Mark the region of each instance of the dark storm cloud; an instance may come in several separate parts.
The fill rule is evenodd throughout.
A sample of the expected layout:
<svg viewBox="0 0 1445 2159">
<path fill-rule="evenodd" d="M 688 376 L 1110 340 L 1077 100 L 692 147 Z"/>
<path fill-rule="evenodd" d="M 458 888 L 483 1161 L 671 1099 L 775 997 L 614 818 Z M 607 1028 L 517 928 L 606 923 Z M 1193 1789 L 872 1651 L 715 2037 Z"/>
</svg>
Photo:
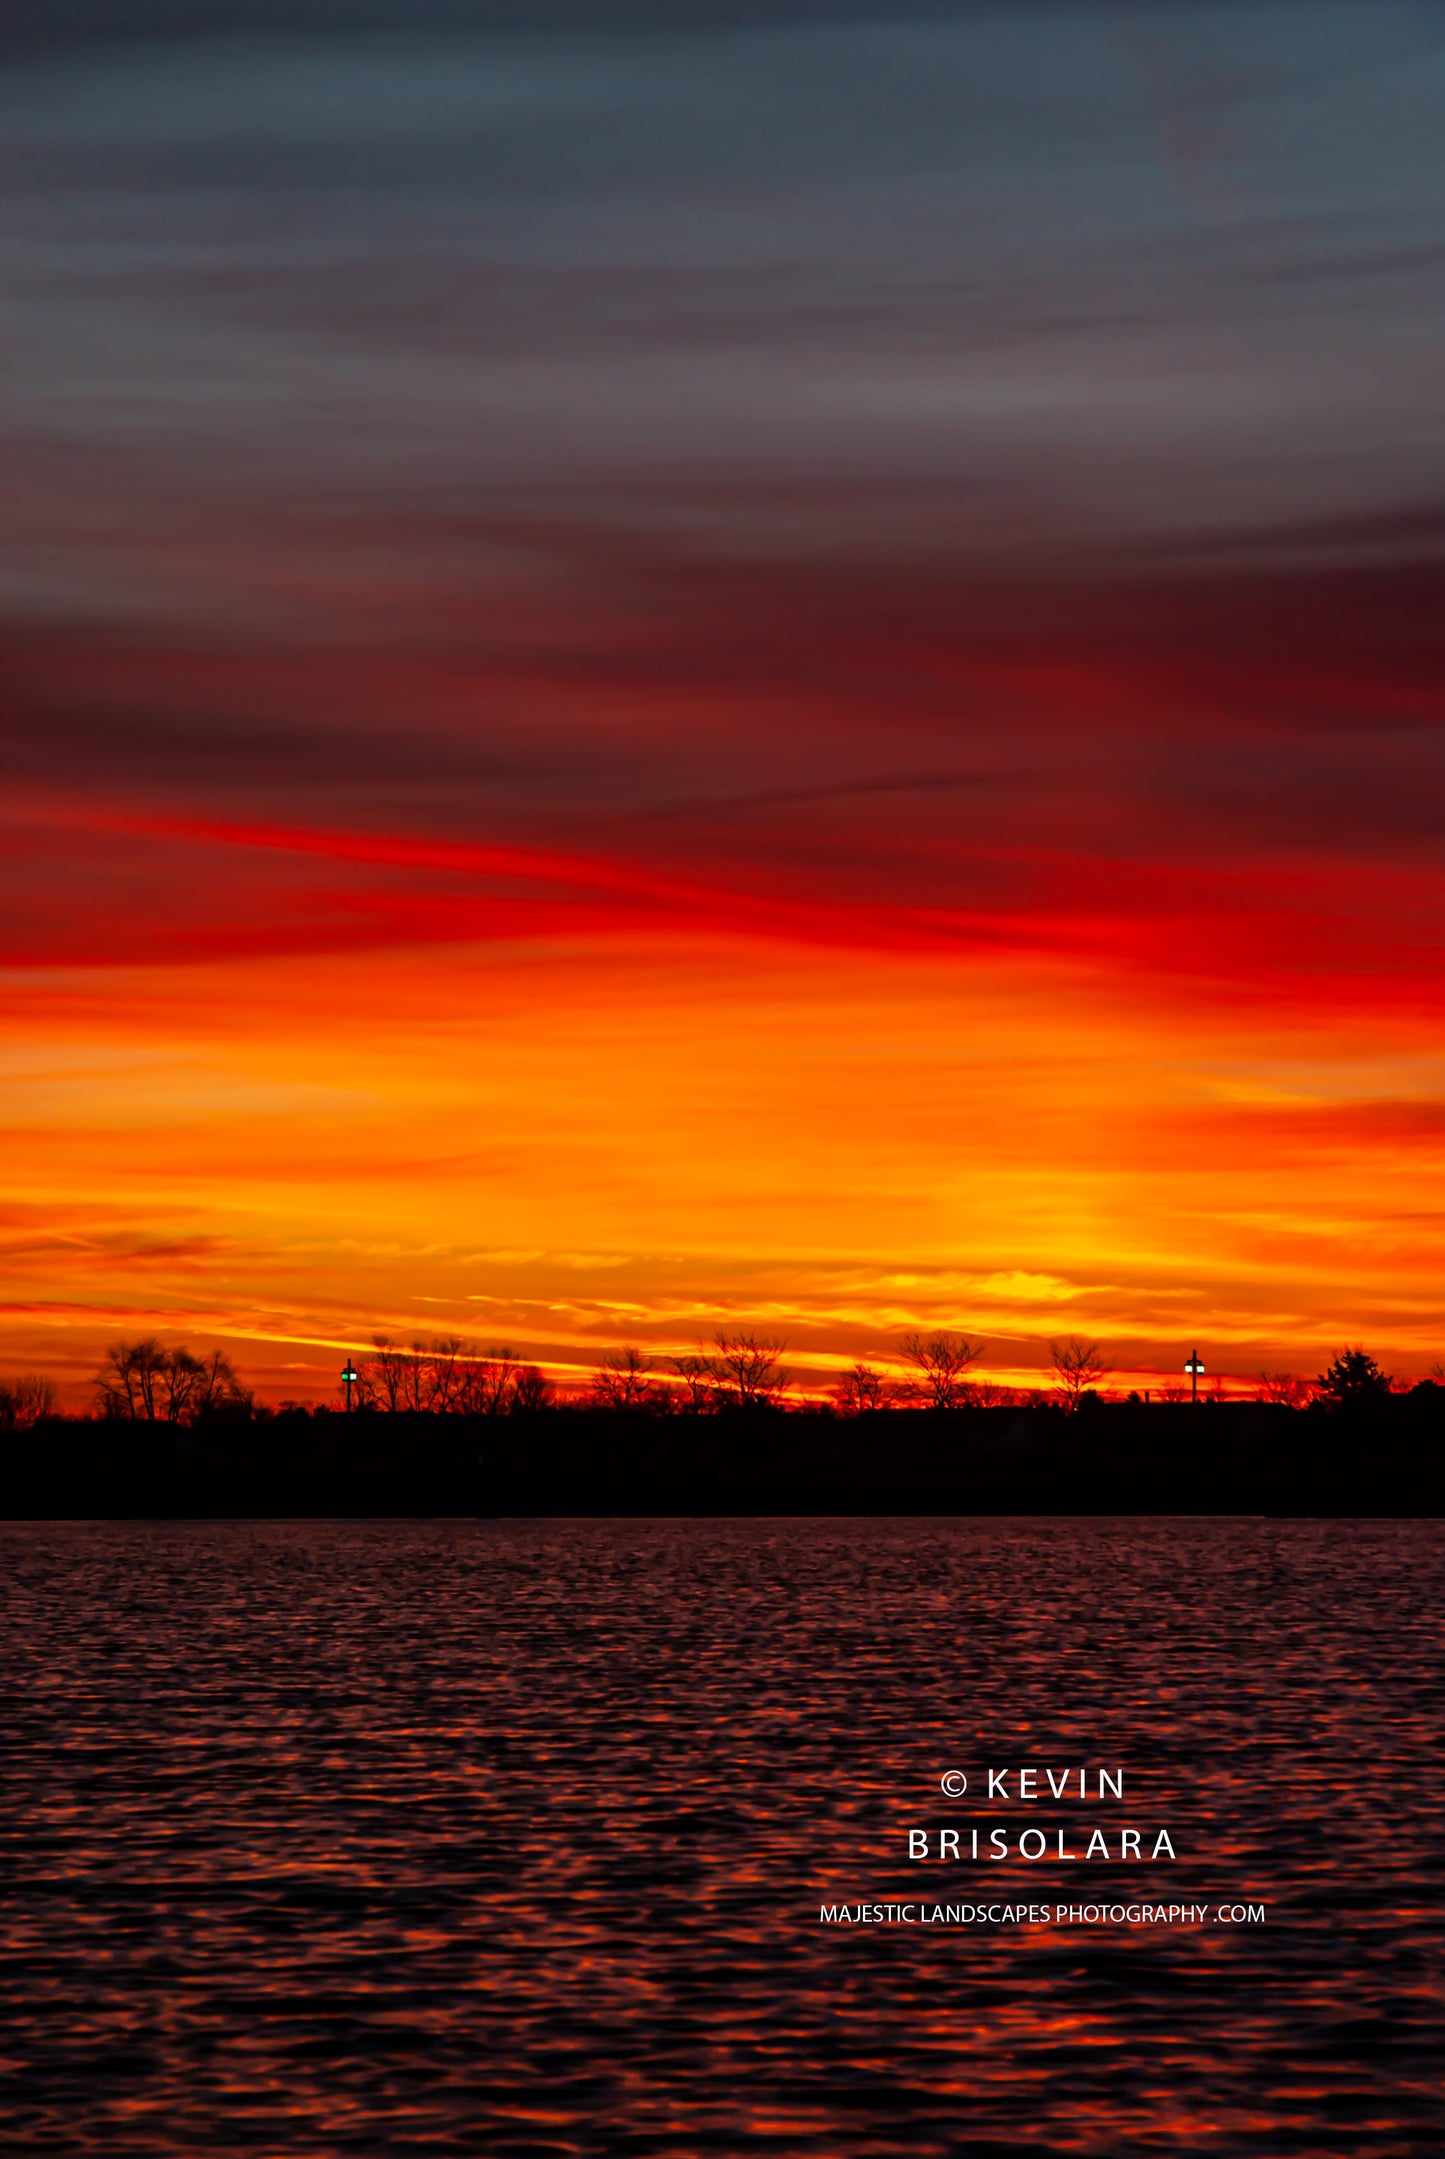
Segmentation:
<svg viewBox="0 0 1445 2159">
<path fill-rule="evenodd" d="M 1439 811 L 1445 213 L 1438 182 L 1445 48 L 1432 17 L 1410 6 L 925 7 L 431 7 L 299 5 L 60 5 L 6 15 L 17 67 L 0 77 L 0 455 L 5 459 L 1 761 L 13 787 L 120 808 L 631 849 L 669 873 L 691 857 L 719 876 L 941 908 L 1026 879 L 979 866 L 988 849 L 1267 863 L 1272 850 L 1422 854 Z"/>
<path fill-rule="evenodd" d="M 1411 10 L 1375 9 L 1367 37 L 1340 10 L 1266 7 L 1234 14 L 1175 8 L 1141 37 L 1131 11 L 1067 8 L 891 17 L 854 10 L 726 28 L 686 11 L 690 38 L 661 37 L 639 13 L 631 36 L 426 39 L 402 24 L 384 52 L 340 31 L 321 46 L 268 35 L 240 10 L 227 51 L 165 43 L 128 57 L 81 53 L 10 90 L 0 148 L 6 203 L 7 432 L 32 478 L 12 512 L 29 594 L 113 584 L 122 606 L 149 574 L 169 609 L 226 604 L 197 584 L 215 524 L 301 550 L 292 504 L 334 509 L 373 556 L 394 521 L 466 507 L 501 521 L 562 495 L 613 533 L 636 517 L 688 537 L 711 525 L 740 549 L 833 550 L 842 535 L 830 498 L 851 488 L 874 524 L 945 544 L 971 522 L 974 545 L 1095 544 L 1101 535 L 1357 514 L 1421 486 L 1432 350 L 1442 331 L 1436 138 L 1443 84 L 1439 52 Z M 1157 128 L 1203 81 L 1223 131 L 1180 176 Z M 312 575 L 364 578 L 335 532 Z M 248 567 L 229 560 L 214 581 L 244 604 Z"/>
<path fill-rule="evenodd" d="M 459 616 L 448 637 L 405 642 L 396 617 L 363 649 L 271 649 L 259 660 L 243 642 L 187 645 L 53 634 L 14 642 L 5 656 L 0 756 L 15 782 L 234 816 L 633 848 L 674 869 L 697 857 L 814 873 L 842 888 L 939 905 L 967 882 L 960 864 L 972 846 L 1091 846 L 1122 856 L 1320 848 L 1431 858 L 1445 807 L 1445 740 L 1438 687 L 1445 667 L 1445 551 L 1380 562 L 1372 550 L 1401 542 L 1393 526 L 1343 530 L 1319 561 L 1213 567 L 1115 559 L 1086 577 L 986 579 L 979 570 L 866 558 L 840 568 L 685 559 L 669 546 L 610 565 L 606 600 L 592 615 L 524 624 Z"/>
<path fill-rule="evenodd" d="M 166 38 L 242 38 L 260 35 L 319 36 L 507 34 L 603 36 L 643 32 L 675 38 L 798 23 L 825 26 L 878 16 L 878 0 L 686 0 L 520 0 L 368 0 L 130 0 L 122 9 L 112 0 L 9 0 L 6 31 L 15 44 L 41 49 L 83 40 L 111 44 L 142 44 Z M 975 0 L 911 0 L 893 16 L 913 19 L 993 11 Z M 1014 9 L 1057 6 L 1060 0 L 1009 0 Z"/>
</svg>

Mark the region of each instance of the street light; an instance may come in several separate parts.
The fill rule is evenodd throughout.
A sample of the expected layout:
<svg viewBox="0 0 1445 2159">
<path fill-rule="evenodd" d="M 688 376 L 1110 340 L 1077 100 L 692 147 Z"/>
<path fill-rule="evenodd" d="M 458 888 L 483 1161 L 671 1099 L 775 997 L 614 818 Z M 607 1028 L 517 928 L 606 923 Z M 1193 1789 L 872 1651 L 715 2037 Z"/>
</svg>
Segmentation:
<svg viewBox="0 0 1445 2159">
<path fill-rule="evenodd" d="M 1198 1377 L 1204 1373 L 1205 1367 L 1196 1349 L 1184 1367 L 1185 1371 L 1191 1378 L 1191 1401 L 1197 1404 Z"/>
<path fill-rule="evenodd" d="M 352 1409 L 352 1386 L 359 1380 L 359 1375 L 353 1366 L 349 1358 L 340 1376 L 346 1390 L 346 1409 L 349 1414 Z"/>
</svg>

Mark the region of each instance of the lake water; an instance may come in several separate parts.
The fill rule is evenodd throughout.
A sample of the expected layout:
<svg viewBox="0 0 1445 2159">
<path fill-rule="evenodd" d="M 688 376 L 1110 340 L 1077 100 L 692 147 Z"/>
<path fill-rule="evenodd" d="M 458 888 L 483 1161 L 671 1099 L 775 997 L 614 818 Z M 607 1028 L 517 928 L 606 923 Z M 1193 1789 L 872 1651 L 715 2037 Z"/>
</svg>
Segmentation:
<svg viewBox="0 0 1445 2159">
<path fill-rule="evenodd" d="M 179 2154 L 912 2154 L 1416 2154 L 1443 2149 L 1441 1529 L 1435 1523 L 1035 1521 L 20 1525 L 3 1527 L 5 1690 L 0 1777 L 0 2145 L 8 2152 Z M 1167 1829 L 1176 1860 L 908 1863 L 908 1831 L 977 1824 L 1067 1832 Z M 820 1924 L 821 1905 L 893 1900 L 927 1906 L 1202 1904 L 1207 1924 Z M 985 1770 L 1022 1765 L 1123 1769 L 1125 1800 L 975 1800 Z M 1254 1903 L 1265 1923 L 1219 1924 L 1219 1907 Z M 969 1776 L 967 1799 L 941 1797 L 946 1770 Z"/>
</svg>

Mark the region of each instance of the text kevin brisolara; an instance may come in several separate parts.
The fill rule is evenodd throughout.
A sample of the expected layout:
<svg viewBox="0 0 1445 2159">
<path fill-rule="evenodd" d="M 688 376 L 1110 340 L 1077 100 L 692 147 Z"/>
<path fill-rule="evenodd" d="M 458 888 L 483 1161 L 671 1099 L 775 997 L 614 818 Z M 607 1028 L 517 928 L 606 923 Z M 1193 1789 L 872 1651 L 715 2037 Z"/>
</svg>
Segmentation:
<svg viewBox="0 0 1445 2159">
<path fill-rule="evenodd" d="M 1153 1860 L 1177 1857 L 1170 1829 L 1093 1823 L 1045 1828 L 985 1823 L 908 1829 L 906 1858 L 914 1862 L 1002 1861 L 1015 1857 L 1028 1861 Z M 1043 1803 L 1124 1801 L 1123 1768 L 1008 1767 L 983 1771 L 974 1782 L 982 1797 L 1027 1805 Z M 947 1799 L 965 1798 L 971 1785 L 967 1771 L 944 1771 L 938 1782 Z"/>
</svg>

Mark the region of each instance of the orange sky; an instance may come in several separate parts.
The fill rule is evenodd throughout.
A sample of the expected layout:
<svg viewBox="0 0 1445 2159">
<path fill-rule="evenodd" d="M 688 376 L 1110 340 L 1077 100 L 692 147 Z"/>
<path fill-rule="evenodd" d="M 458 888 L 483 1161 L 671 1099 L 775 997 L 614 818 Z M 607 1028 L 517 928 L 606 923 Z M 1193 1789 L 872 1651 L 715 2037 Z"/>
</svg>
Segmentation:
<svg viewBox="0 0 1445 2159">
<path fill-rule="evenodd" d="M 565 1372 L 622 1339 L 677 1352 L 733 1322 L 786 1336 L 796 1369 L 817 1375 L 858 1355 L 886 1359 L 911 1327 L 954 1326 L 987 1340 L 987 1371 L 1010 1381 L 1037 1375 L 1048 1336 L 1077 1331 L 1105 1342 L 1118 1377 L 1172 1379 L 1197 1340 L 1212 1371 L 1318 1370 L 1342 1341 L 1361 1338 L 1397 1371 L 1421 1374 L 1440 1353 L 1442 1074 L 1436 1025 L 1396 1010 L 1372 1020 L 1228 998 L 1219 982 L 1147 981 L 1096 956 L 836 947 L 702 929 L 525 938 L 181 965 L 12 971 L 0 1100 L 6 1148 L 0 1370 L 41 1368 L 63 1379 L 75 1404 L 105 1342 L 137 1331 L 224 1345 L 269 1397 L 328 1395 L 343 1351 L 364 1347 L 371 1330 L 508 1342 Z"/>
<path fill-rule="evenodd" d="M 1433 841 L 1434 743 L 1425 660 L 1442 636 L 1428 582 L 1363 566 L 1248 580 L 1069 581 L 993 605 L 977 572 L 910 596 L 858 582 L 769 627 L 722 573 L 704 580 L 688 658 L 660 671 L 648 624 L 583 631 L 554 594 L 559 637 L 582 641 L 566 664 L 539 630 L 520 678 L 484 622 L 440 660 L 386 615 L 314 651 L 261 626 L 246 652 L 220 636 L 26 634 L 8 652 L 13 714 L 27 762 L 0 809 L 5 1034 L 0 1059 L 0 1373 L 41 1368 L 80 1406 L 105 1343 L 142 1332 L 225 1346 L 266 1397 L 321 1396 L 372 1332 L 506 1342 L 567 1376 L 622 1339 L 677 1353 L 734 1324 L 784 1336 L 805 1383 L 935 1325 L 983 1336 L 993 1377 L 1036 1378 L 1050 1337 L 1076 1331 L 1105 1344 L 1118 1385 L 1175 1382 L 1190 1348 L 1239 1387 L 1264 1369 L 1316 1373 L 1349 1340 L 1416 1377 L 1444 1353 L 1445 879 Z"/>
</svg>

